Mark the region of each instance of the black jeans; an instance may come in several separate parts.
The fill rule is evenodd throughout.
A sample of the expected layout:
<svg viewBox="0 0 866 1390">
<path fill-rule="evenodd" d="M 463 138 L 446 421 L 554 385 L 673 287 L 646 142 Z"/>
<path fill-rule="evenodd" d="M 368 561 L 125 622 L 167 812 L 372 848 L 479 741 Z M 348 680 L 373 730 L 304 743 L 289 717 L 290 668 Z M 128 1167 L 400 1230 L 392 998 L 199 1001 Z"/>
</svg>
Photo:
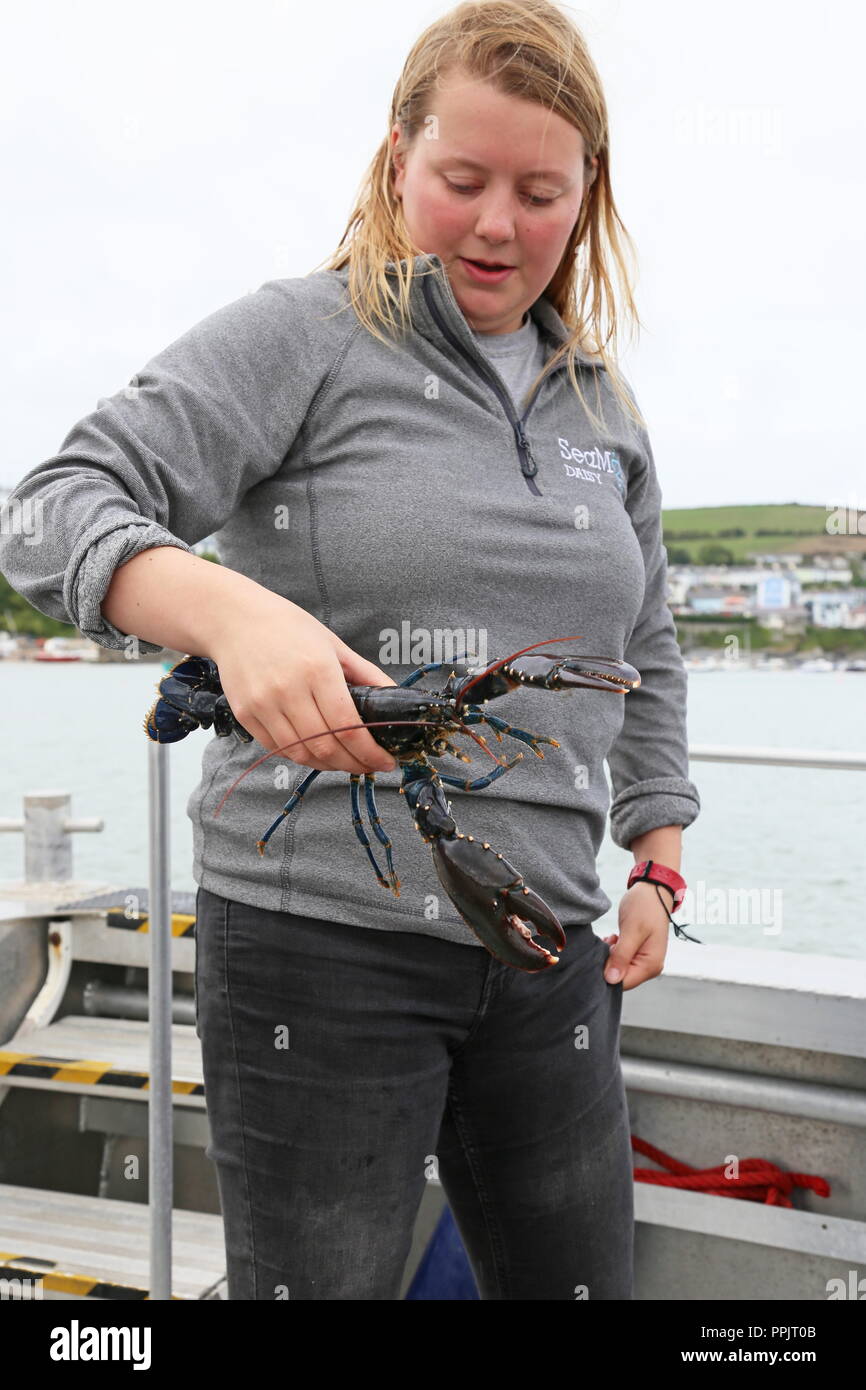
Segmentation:
<svg viewBox="0 0 866 1390">
<path fill-rule="evenodd" d="M 246 906 L 199 888 L 197 896 L 196 1010 L 211 1136 L 206 1152 L 216 1165 L 225 1230 L 229 1299 L 395 1300 L 399 1291 L 425 1182 L 437 1172 L 466 1248 L 482 1299 L 633 1299 L 633 1186 L 629 1120 L 618 1052 L 622 985 L 607 985 L 602 971 L 610 948 L 588 925 L 567 927 L 568 944 L 556 966 L 534 975 L 512 969 L 481 949 L 411 932 L 381 931 Z"/>
</svg>

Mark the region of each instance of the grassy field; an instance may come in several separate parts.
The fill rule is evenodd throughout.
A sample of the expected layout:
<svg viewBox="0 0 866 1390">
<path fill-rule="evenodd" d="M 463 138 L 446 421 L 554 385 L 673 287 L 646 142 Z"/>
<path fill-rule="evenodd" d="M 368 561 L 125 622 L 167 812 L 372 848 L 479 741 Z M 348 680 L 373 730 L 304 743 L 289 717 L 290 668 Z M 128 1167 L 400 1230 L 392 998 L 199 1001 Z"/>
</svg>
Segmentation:
<svg viewBox="0 0 866 1390">
<path fill-rule="evenodd" d="M 701 563 L 699 551 L 704 545 L 713 544 L 724 546 L 736 561 L 748 561 L 756 554 L 782 553 L 866 555 L 866 520 L 861 516 L 858 529 L 852 534 L 832 534 L 826 529 L 833 515 L 828 507 L 789 503 L 678 509 L 663 509 L 663 525 L 667 549 L 688 550 L 690 563 Z M 853 516 L 845 516 L 841 522 L 853 531 Z M 758 535 L 761 530 L 784 534 Z M 733 531 L 745 534 L 725 534 Z"/>
</svg>

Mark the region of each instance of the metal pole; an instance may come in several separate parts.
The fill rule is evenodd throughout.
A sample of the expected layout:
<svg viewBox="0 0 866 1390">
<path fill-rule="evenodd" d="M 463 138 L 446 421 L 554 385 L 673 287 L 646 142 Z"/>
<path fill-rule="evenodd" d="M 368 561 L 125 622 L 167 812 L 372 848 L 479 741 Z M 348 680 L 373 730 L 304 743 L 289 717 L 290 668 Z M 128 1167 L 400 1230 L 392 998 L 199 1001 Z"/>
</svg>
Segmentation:
<svg viewBox="0 0 866 1390">
<path fill-rule="evenodd" d="M 750 764 L 762 764 L 778 766 L 826 768 L 844 770 L 866 770 L 866 753 L 760 747 L 697 745 L 690 745 L 688 750 L 689 760 L 725 763 Z"/>
<path fill-rule="evenodd" d="M 170 805 L 168 745 L 149 741 L 149 926 L 150 960 L 148 987 L 150 1034 L 149 1153 L 150 1259 L 150 1300 L 171 1299 L 171 1228 L 173 1193 L 173 1122 L 171 1076 L 171 1039 L 172 1007 L 170 861 L 169 847 Z"/>
</svg>

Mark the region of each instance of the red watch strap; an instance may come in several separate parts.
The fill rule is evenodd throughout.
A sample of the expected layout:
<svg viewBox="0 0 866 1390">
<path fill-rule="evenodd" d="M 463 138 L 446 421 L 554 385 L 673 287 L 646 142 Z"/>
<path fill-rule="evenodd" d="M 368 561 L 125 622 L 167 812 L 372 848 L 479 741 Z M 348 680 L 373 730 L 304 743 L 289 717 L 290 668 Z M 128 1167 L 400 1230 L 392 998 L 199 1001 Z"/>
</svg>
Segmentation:
<svg viewBox="0 0 866 1390">
<path fill-rule="evenodd" d="M 682 903 L 687 885 L 681 875 L 672 869 L 655 861 L 648 860 L 635 865 L 631 871 L 627 883 L 627 887 L 631 887 L 637 881 L 647 881 L 657 883 L 670 889 L 674 896 L 674 911 Z"/>
</svg>

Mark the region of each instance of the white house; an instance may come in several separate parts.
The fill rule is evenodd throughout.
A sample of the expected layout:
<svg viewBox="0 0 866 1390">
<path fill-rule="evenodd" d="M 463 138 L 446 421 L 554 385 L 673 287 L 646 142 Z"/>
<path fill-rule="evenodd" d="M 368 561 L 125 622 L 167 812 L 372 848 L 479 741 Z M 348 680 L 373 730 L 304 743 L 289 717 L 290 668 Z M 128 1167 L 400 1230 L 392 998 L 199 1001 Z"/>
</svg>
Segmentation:
<svg viewBox="0 0 866 1390">
<path fill-rule="evenodd" d="M 803 604 L 809 611 L 812 624 L 818 627 L 859 628 L 866 627 L 866 596 L 861 588 L 837 591 L 829 590 L 808 591 L 803 597 Z"/>
</svg>

